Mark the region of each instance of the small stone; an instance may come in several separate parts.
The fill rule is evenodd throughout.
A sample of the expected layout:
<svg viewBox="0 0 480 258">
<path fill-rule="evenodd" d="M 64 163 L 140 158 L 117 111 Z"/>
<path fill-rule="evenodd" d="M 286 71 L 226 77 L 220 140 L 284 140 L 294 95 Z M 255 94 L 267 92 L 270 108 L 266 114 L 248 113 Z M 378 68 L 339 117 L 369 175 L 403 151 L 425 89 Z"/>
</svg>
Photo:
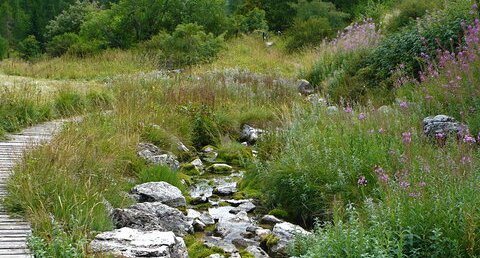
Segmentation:
<svg viewBox="0 0 480 258">
<path fill-rule="evenodd" d="M 203 164 L 202 160 L 197 158 L 198 159 L 193 160 L 191 163 L 191 164 L 199 169 L 203 169 L 204 168 L 204 164 Z"/>
<path fill-rule="evenodd" d="M 284 220 L 279 219 L 276 217 L 272 215 L 266 215 L 262 217 L 261 222 L 263 224 L 274 225 L 280 223 L 284 222 L 282 221 Z"/>
<path fill-rule="evenodd" d="M 259 137 L 265 132 L 263 130 L 255 128 L 249 125 L 245 124 L 242 127 L 242 129 L 240 135 L 240 141 L 245 142 L 246 142 L 249 144 L 254 144 L 258 141 Z"/>
<path fill-rule="evenodd" d="M 314 93 L 314 87 L 306 80 L 303 79 L 298 81 L 298 90 L 300 94 L 306 96 L 310 95 Z"/>
<path fill-rule="evenodd" d="M 238 212 L 244 211 L 248 213 L 254 210 L 257 207 L 251 202 L 246 202 L 241 204 L 237 207 L 230 210 L 230 213 L 235 214 L 240 213 Z"/>
<path fill-rule="evenodd" d="M 312 234 L 301 227 L 287 222 L 283 222 L 275 225 L 271 233 L 279 240 L 276 244 L 271 247 L 270 251 L 273 257 L 283 257 L 287 255 L 287 247 L 294 239 L 298 235 L 307 235 Z"/>
<path fill-rule="evenodd" d="M 257 246 L 255 246 L 251 245 L 253 246 L 248 246 L 245 250 L 256 258 L 268 258 L 270 257 L 264 250 Z"/>
<path fill-rule="evenodd" d="M 186 153 L 190 152 L 189 148 L 181 142 L 177 142 L 177 149 L 182 152 Z"/>
<path fill-rule="evenodd" d="M 233 171 L 233 167 L 229 165 L 225 164 L 214 164 L 207 168 L 208 172 L 218 174 L 229 174 Z"/>
<path fill-rule="evenodd" d="M 423 120 L 423 124 L 424 134 L 429 137 L 433 139 L 440 133 L 446 137 L 450 135 L 463 136 L 468 134 L 468 128 L 464 125 L 458 122 L 452 117 L 444 115 L 439 115 L 432 117 L 428 117 Z"/>
<path fill-rule="evenodd" d="M 176 187 L 166 182 L 151 182 L 135 186 L 132 190 L 131 193 L 139 196 L 139 202 L 161 202 L 172 207 L 186 206 L 186 202 L 185 198 L 180 190 Z"/>
<path fill-rule="evenodd" d="M 95 238 L 90 244 L 90 249 L 93 253 L 97 254 L 118 256 L 125 257 L 161 257 L 184 258 L 188 257 L 186 246 L 182 238 L 178 237 L 177 238 L 173 232 L 149 231 L 140 231 L 136 229 L 126 228 L 122 228 L 116 230 L 99 234 Z"/>
<path fill-rule="evenodd" d="M 144 230 L 149 230 L 172 231 L 177 235 L 182 236 L 193 232 L 192 220 L 183 214 L 182 212 L 175 208 L 170 207 L 160 202 L 150 202 L 146 203 L 141 203 L 135 204 L 125 209 L 115 209 L 112 215 L 113 222 L 117 228 L 121 228 L 126 227 Z"/>
</svg>

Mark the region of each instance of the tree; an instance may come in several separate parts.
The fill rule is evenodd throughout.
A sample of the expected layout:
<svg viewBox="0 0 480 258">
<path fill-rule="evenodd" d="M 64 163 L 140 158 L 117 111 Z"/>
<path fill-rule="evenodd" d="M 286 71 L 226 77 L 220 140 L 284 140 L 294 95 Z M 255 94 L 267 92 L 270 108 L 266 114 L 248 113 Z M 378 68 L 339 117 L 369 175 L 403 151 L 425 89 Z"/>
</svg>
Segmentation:
<svg viewBox="0 0 480 258">
<path fill-rule="evenodd" d="M 0 36 L 0 61 L 8 56 L 8 51 L 9 49 L 7 40 Z"/>
<path fill-rule="evenodd" d="M 78 0 L 73 4 L 71 5 L 60 14 L 50 21 L 46 27 L 45 37 L 48 41 L 57 36 L 67 33 L 79 33 L 82 24 L 85 20 L 88 15 L 93 12 L 98 10 L 97 2 L 82 1 Z"/>
<path fill-rule="evenodd" d="M 29 60 L 35 59 L 41 55 L 41 49 L 40 44 L 34 35 L 29 36 L 19 43 L 18 50 L 22 58 Z"/>
</svg>

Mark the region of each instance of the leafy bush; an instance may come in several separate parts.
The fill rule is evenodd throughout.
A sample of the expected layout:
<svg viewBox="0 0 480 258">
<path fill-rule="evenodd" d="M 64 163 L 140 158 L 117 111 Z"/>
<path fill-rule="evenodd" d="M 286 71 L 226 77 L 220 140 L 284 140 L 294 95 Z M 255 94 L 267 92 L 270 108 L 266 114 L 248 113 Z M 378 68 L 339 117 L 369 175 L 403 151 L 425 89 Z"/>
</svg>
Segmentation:
<svg viewBox="0 0 480 258">
<path fill-rule="evenodd" d="M 220 136 L 220 132 L 215 121 L 213 116 L 211 112 L 205 109 L 201 109 L 195 116 L 195 120 L 193 122 L 193 129 L 191 138 L 194 146 L 198 149 L 200 149 L 205 146 L 210 145 L 216 146 L 219 142 Z"/>
<path fill-rule="evenodd" d="M 155 49 L 160 51 L 159 55 L 162 63 L 168 67 L 176 67 L 201 63 L 207 62 L 214 59 L 223 47 L 223 36 L 216 37 L 210 33 L 208 34 L 203 31 L 203 27 L 195 24 L 183 24 L 178 26 L 172 34 L 170 34 L 163 32 L 154 37 L 143 45 L 145 49 Z"/>
<path fill-rule="evenodd" d="M 385 19 L 385 24 L 384 26 L 387 32 L 395 32 L 408 25 L 414 22 L 418 18 L 422 17 L 426 14 L 428 10 L 432 10 L 442 4 L 441 1 L 422 1 L 408 0 L 404 0 L 397 6 L 392 15 Z"/>
<path fill-rule="evenodd" d="M 9 48 L 7 40 L 0 36 L 0 61 L 8 56 L 8 52 Z"/>
<path fill-rule="evenodd" d="M 83 0 L 77 0 L 54 19 L 50 21 L 46 27 L 45 37 L 48 41 L 52 40 L 57 36 L 63 35 L 67 33 L 78 33 L 80 30 L 82 24 L 85 20 L 88 15 L 98 10 L 97 3 Z"/>
<path fill-rule="evenodd" d="M 20 55 L 23 59 L 30 60 L 34 59 L 40 56 L 42 53 L 41 47 L 35 36 L 31 35 L 29 36 L 19 43 L 18 48 Z"/>
<path fill-rule="evenodd" d="M 46 51 L 50 56 L 57 57 L 62 55 L 66 53 L 73 45 L 77 44 L 80 40 L 79 36 L 77 34 L 73 33 L 67 33 L 53 37 L 53 39 L 49 42 L 48 43 L 46 47 Z"/>
<path fill-rule="evenodd" d="M 318 44 L 319 45 L 324 38 L 332 36 L 345 25 L 345 21 L 348 16 L 347 14 L 337 11 L 333 3 L 316 0 L 309 2 L 302 0 L 296 4 L 292 5 L 296 12 L 296 16 L 294 24 L 287 32 L 288 38 L 286 48 L 291 51 L 307 46 Z"/>
<path fill-rule="evenodd" d="M 268 25 L 265 16 L 265 11 L 258 8 L 254 8 L 254 9 L 248 12 L 247 14 L 243 15 L 239 15 L 235 16 L 235 30 L 242 33 L 249 33 L 257 31 L 268 31 Z"/>
</svg>

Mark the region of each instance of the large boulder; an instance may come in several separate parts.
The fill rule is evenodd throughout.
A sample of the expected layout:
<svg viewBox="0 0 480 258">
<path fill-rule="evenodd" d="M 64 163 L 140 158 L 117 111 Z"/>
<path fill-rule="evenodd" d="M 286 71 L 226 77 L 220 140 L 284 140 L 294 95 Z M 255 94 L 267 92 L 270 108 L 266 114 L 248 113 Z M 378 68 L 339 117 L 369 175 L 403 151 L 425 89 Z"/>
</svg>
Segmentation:
<svg viewBox="0 0 480 258">
<path fill-rule="evenodd" d="M 163 151 L 156 146 L 152 144 L 148 143 L 141 143 L 137 145 L 138 150 L 137 155 L 152 164 L 157 165 L 167 166 L 174 170 L 178 170 L 180 166 L 180 163 L 177 158 L 173 153 Z"/>
<path fill-rule="evenodd" d="M 312 234 L 299 226 L 291 223 L 285 222 L 276 224 L 273 228 L 272 233 L 276 239 L 275 243 L 270 248 L 270 255 L 274 257 L 288 257 L 287 253 L 287 249 L 288 245 L 292 242 L 297 235 L 305 235 Z"/>
<path fill-rule="evenodd" d="M 308 96 L 314 93 L 315 91 L 314 87 L 306 80 L 303 79 L 298 81 L 298 90 L 300 94 L 304 96 Z"/>
<path fill-rule="evenodd" d="M 161 202 L 172 207 L 186 206 L 186 200 L 181 191 L 176 187 L 166 182 L 149 182 L 134 187 L 131 192 L 138 197 L 138 202 Z"/>
<path fill-rule="evenodd" d="M 252 144 L 256 143 L 259 138 L 264 132 L 264 130 L 255 128 L 247 124 L 242 125 L 242 129 L 240 135 L 240 141 L 243 142 L 247 142 L 248 144 Z"/>
<path fill-rule="evenodd" d="M 154 202 L 150 203 L 139 203 L 131 206 L 125 209 L 114 209 L 112 216 L 113 220 L 116 227 L 119 228 L 127 227 L 144 230 L 149 230 L 172 231 L 179 236 L 183 236 L 189 233 L 193 233 L 192 219 L 189 218 L 177 209 L 171 207 L 159 202 Z"/>
<path fill-rule="evenodd" d="M 176 237 L 173 232 L 151 231 L 142 231 L 130 228 L 122 228 L 116 230 L 99 234 L 90 244 L 90 249 L 93 253 L 103 255 L 109 255 L 125 257 L 157 257 L 180 258 L 187 258 L 188 255 L 186 246 L 182 238 Z"/>
<path fill-rule="evenodd" d="M 423 124 L 424 134 L 429 137 L 433 138 L 438 137 L 438 135 L 446 136 L 450 135 L 454 135 L 461 136 L 468 134 L 468 128 L 464 125 L 458 122 L 454 118 L 444 115 L 438 115 L 433 117 L 428 117 L 423 120 Z"/>
</svg>

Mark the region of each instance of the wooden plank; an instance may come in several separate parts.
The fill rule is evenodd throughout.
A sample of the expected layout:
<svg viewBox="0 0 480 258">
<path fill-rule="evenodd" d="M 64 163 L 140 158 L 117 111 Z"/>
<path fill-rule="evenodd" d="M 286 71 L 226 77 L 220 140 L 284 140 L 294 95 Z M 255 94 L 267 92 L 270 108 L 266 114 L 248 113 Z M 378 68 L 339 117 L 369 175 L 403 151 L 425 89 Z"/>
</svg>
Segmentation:
<svg viewBox="0 0 480 258">
<path fill-rule="evenodd" d="M 25 153 L 33 148 L 47 143 L 51 140 L 55 133 L 59 131 L 64 123 L 71 120 L 58 120 L 28 128 L 17 134 L 8 135 L 6 141 L 0 142 L 0 198 L 7 196 L 6 183 L 16 164 L 21 161 Z M 29 223 L 22 218 L 8 215 L 0 203 L 0 258 L 6 257 L 17 258 L 32 257 L 28 249 L 27 240 L 31 233 L 31 228 Z M 80 120 L 75 118 L 74 120 L 78 121 Z"/>
</svg>

